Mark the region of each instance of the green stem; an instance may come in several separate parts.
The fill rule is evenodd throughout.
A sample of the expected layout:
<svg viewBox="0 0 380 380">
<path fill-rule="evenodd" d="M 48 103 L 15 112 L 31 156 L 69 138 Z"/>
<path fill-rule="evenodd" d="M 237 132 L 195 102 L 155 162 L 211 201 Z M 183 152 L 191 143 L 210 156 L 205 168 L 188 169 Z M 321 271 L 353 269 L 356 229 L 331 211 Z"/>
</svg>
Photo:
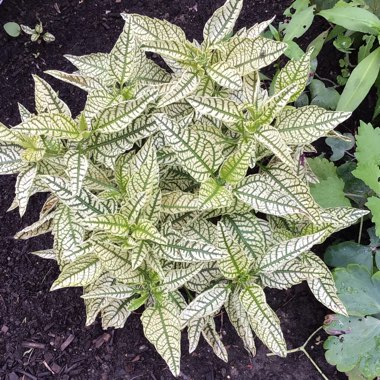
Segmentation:
<svg viewBox="0 0 380 380">
<path fill-rule="evenodd" d="M 361 217 L 359 230 L 358 243 L 359 245 L 361 241 L 361 239 L 362 234 L 363 226 L 364 217 Z"/>
</svg>

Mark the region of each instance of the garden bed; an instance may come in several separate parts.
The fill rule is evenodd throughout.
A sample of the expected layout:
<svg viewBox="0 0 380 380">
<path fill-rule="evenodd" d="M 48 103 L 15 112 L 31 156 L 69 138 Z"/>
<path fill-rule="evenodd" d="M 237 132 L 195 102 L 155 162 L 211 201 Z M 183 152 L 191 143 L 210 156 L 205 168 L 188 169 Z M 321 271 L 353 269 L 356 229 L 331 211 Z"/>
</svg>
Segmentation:
<svg viewBox="0 0 380 380">
<path fill-rule="evenodd" d="M 49 248 L 51 241 L 48 235 L 27 241 L 15 241 L 12 237 L 18 231 L 36 220 L 44 199 L 40 196 L 32 198 L 26 216 L 20 220 L 17 211 L 6 213 L 14 195 L 15 176 L 1 176 L 0 184 L 0 377 L 11 380 L 24 379 L 48 379 L 57 376 L 63 379 L 173 379 L 165 364 L 143 335 L 138 312 L 131 316 L 124 329 L 103 331 L 99 322 L 85 328 L 85 312 L 79 289 L 69 289 L 49 292 L 52 283 L 59 274 L 55 262 L 29 255 L 30 251 Z M 49 69 L 72 71 L 71 64 L 63 58 L 63 54 L 82 55 L 97 51 L 110 51 L 124 24 L 119 14 L 123 11 L 167 19 L 183 28 L 190 39 L 201 39 L 202 27 L 211 14 L 224 1 L 202 0 L 160 0 L 124 1 L 106 0 L 101 2 L 71 0 L 51 2 L 5 0 L 0 7 L 0 25 L 10 20 L 33 26 L 39 18 L 47 30 L 55 35 L 56 41 L 50 44 L 31 43 L 25 34 L 14 40 L 1 31 L 0 40 L 1 84 L 0 88 L 1 122 L 8 125 L 19 124 L 17 102 L 21 102 L 29 109 L 33 109 L 33 83 L 31 73 L 47 78 L 42 71 Z M 192 355 L 187 354 L 187 343 L 183 342 L 182 379 L 319 379 L 320 375 L 302 353 L 291 354 L 288 358 L 267 357 L 268 350 L 259 342 L 257 356 L 251 359 L 224 315 L 216 319 L 229 355 L 228 365 L 218 359 L 203 341 Z M 289 349 L 300 346 L 322 322 L 328 311 L 314 299 L 305 284 L 282 292 L 272 290 L 268 294 L 268 301 L 279 317 Z M 274 15 L 281 19 L 284 9 L 291 4 L 291 0 L 252 0 L 245 5 L 239 21 L 238 27 L 269 19 Z M 307 349 L 329 379 L 346 378 L 325 362 L 322 343 L 326 336 L 322 331 L 312 339 Z M 49 78 L 51 82 L 76 115 L 85 102 L 85 94 L 79 90 Z M 341 131 L 354 133 L 355 120 L 364 119 L 374 102 L 369 96 L 352 120 L 341 127 Z M 324 55 L 327 64 L 322 62 L 318 71 L 321 76 L 329 78 L 338 67 L 334 50 L 330 49 L 331 57 Z M 307 41 L 323 30 L 322 22 L 316 24 L 307 36 Z"/>
</svg>

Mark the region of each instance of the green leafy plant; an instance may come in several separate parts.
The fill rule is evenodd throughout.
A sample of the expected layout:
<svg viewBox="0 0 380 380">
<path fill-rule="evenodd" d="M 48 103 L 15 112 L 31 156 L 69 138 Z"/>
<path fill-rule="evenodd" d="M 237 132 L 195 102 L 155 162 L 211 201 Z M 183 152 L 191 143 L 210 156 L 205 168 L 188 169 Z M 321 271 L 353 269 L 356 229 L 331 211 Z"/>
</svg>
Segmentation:
<svg viewBox="0 0 380 380">
<path fill-rule="evenodd" d="M 34 28 L 30 28 L 30 27 L 25 25 L 21 25 L 21 30 L 25 33 L 29 35 L 30 35 L 31 41 L 36 42 L 40 42 L 42 38 L 42 40 L 48 43 L 55 41 L 55 36 L 52 34 L 48 32 L 44 33 L 43 26 L 41 22 L 37 23 Z"/>
<path fill-rule="evenodd" d="M 19 36 L 21 32 L 21 28 L 19 24 L 15 22 L 8 22 L 3 25 L 3 27 L 4 29 L 7 34 L 12 37 L 17 37 Z"/>
<path fill-rule="evenodd" d="M 339 295 L 347 309 L 349 316 L 335 315 L 327 316 L 324 327 L 326 332 L 331 335 L 325 342 L 326 358 L 329 363 L 337 366 L 338 371 L 347 373 L 350 379 L 365 379 L 372 380 L 380 375 L 379 361 L 380 343 L 380 273 L 378 269 L 380 262 L 380 241 L 371 228 L 369 232 L 371 240 L 369 247 L 352 242 L 344 242 L 330 247 L 326 253 L 325 260 L 329 265 L 338 267 L 334 272 L 334 276 Z"/>
<path fill-rule="evenodd" d="M 266 301 L 265 287 L 284 289 L 306 280 L 318 300 L 335 312 L 346 315 L 346 310 L 337 296 L 333 278 L 326 265 L 310 249 L 333 233 L 354 223 L 368 212 L 348 207 L 320 208 L 310 193 L 309 178 L 313 176 L 303 157 L 312 142 L 327 134 L 349 117 L 350 113 L 327 111 L 315 105 L 297 109 L 290 105 L 303 91 L 309 78 L 311 49 L 298 60 L 290 60 L 275 78 L 272 96 L 263 88 L 258 71 L 274 62 L 287 48 L 287 44 L 268 39 L 260 35 L 269 25 L 268 21 L 231 33 L 243 4 L 242 0 L 230 0 L 205 23 L 203 43 L 189 42 L 180 28 L 168 22 L 132 14 L 122 14 L 126 24 L 111 52 L 67 57 L 78 69 L 71 74 L 50 69 L 47 73 L 88 92 L 85 109 L 74 117 L 66 104 L 45 80 L 34 75 L 36 112 L 32 113 L 20 106 L 21 123 L 12 128 L 0 125 L 0 170 L 2 174 L 18 173 L 15 199 L 10 209 L 18 208 L 21 216 L 25 213 L 30 196 L 39 192 L 49 192 L 38 221 L 18 233 L 15 238 L 25 239 L 49 232 L 54 236 L 53 248 L 33 254 L 56 260 L 61 271 L 51 290 L 76 286 L 83 287 L 88 324 L 93 323 L 100 312 L 103 327 L 122 328 L 133 310 L 143 307 L 141 319 L 145 335 L 165 360 L 174 375 L 180 374 L 181 330 L 187 327 L 190 351 L 195 351 L 201 334 L 221 359 L 228 361 L 227 352 L 215 327 L 214 317 L 224 308 L 248 351 L 255 354 L 254 332 L 276 355 L 286 356 L 287 351 L 279 320 Z M 160 54 L 173 72 L 168 72 L 146 57 L 145 51 Z"/>
</svg>

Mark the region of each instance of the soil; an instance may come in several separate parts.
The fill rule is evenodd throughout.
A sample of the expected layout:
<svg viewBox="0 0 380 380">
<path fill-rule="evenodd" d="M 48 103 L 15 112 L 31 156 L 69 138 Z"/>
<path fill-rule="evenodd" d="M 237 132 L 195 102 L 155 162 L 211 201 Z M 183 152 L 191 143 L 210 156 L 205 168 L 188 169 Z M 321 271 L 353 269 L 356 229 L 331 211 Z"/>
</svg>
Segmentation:
<svg viewBox="0 0 380 380">
<path fill-rule="evenodd" d="M 32 198 L 26 215 L 21 220 L 16 212 L 5 213 L 14 197 L 15 176 L 2 176 L 0 183 L 0 379 L 14 380 L 21 379 L 109 380 L 124 379 L 172 379 L 168 368 L 143 335 L 138 313 L 131 316 L 124 329 L 103 331 L 99 322 L 85 328 L 85 312 L 79 289 L 69 289 L 49 292 L 49 288 L 59 273 L 55 262 L 39 259 L 28 252 L 49 248 L 52 242 L 49 235 L 26 241 L 14 241 L 13 234 L 36 220 L 45 197 L 37 196 Z M 73 67 L 63 58 L 63 54 L 81 55 L 101 51 L 109 51 L 121 30 L 123 22 L 119 15 L 123 11 L 163 18 L 180 25 L 191 39 L 200 39 L 204 23 L 215 9 L 222 4 L 223 0 L 104 0 L 100 1 L 80 0 L 5 0 L 0 7 L 0 25 L 12 20 L 32 27 L 40 19 L 47 30 L 55 35 L 56 41 L 50 44 L 31 43 L 26 35 L 12 39 L 0 30 L 0 54 L 1 82 L 0 86 L 1 122 L 8 125 L 19 124 L 17 102 L 21 102 L 29 109 L 33 109 L 33 87 L 31 74 L 35 73 L 49 80 L 76 114 L 81 110 L 85 99 L 83 92 L 46 76 L 43 71 L 49 69 L 72 71 Z M 286 359 L 267 356 L 267 349 L 258 341 L 258 355 L 254 358 L 249 357 L 227 319 L 222 315 L 217 322 L 229 353 L 229 364 L 217 359 L 203 340 L 195 353 L 189 355 L 186 339 L 183 340 L 182 371 L 180 378 L 188 380 L 237 379 L 279 379 L 316 380 L 322 378 L 303 353 L 293 353 Z M 314 299 L 304 284 L 287 291 L 268 291 L 268 300 L 279 316 L 289 349 L 300 346 L 321 323 L 328 311 Z M 252 0 L 246 2 L 238 26 L 248 25 L 271 18 L 276 13 L 278 22 L 291 0 Z M 322 331 L 311 340 L 307 349 L 329 379 L 345 379 L 343 375 L 325 362 L 322 342 L 326 337 Z M 330 77 L 339 67 L 331 48 L 332 61 L 320 75 Z M 315 34 L 320 33 L 325 26 L 322 21 Z M 343 128 L 353 130 L 353 124 Z"/>
</svg>

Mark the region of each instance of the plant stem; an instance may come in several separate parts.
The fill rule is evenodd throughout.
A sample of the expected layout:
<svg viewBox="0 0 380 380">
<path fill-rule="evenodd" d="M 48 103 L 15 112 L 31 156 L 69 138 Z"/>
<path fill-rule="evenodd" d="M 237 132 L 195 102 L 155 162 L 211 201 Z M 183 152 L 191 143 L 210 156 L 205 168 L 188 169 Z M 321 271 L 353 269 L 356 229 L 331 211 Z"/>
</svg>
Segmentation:
<svg viewBox="0 0 380 380">
<path fill-rule="evenodd" d="M 358 243 L 359 245 L 361 241 L 361 239 L 362 234 L 363 226 L 364 217 L 361 217 L 359 230 Z"/>
<path fill-rule="evenodd" d="M 302 346 L 289 350 L 287 350 L 287 354 L 299 352 L 303 352 L 305 355 L 320 374 L 324 380 L 329 380 L 319 367 L 316 362 L 315 362 L 307 351 L 306 348 L 313 336 L 323 328 L 323 326 L 320 326 L 309 336 Z M 273 356 L 276 354 L 272 353 L 268 353 L 267 356 Z"/>
</svg>

